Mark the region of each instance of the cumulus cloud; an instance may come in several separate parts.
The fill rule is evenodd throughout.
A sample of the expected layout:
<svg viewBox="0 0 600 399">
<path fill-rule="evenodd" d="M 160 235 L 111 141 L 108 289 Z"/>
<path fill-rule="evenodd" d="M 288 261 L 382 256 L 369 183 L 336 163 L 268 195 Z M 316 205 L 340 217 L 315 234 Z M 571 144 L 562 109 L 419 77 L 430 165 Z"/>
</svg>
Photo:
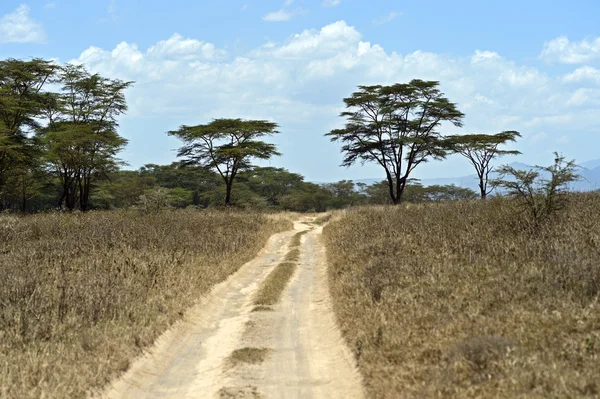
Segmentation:
<svg viewBox="0 0 600 399">
<path fill-rule="evenodd" d="M 578 42 L 570 42 L 567 36 L 562 36 L 545 43 L 539 58 L 549 62 L 556 62 L 568 64 L 581 64 L 600 60 L 600 38 L 585 39 Z"/>
<path fill-rule="evenodd" d="M 588 82 L 593 83 L 600 85 L 600 70 L 596 68 L 588 66 L 578 68 L 564 76 L 564 81 L 568 83 L 584 83 Z"/>
<path fill-rule="evenodd" d="M 479 132 L 490 133 L 513 129 L 522 132 L 525 138 L 516 145 L 533 162 L 547 162 L 534 156 L 542 151 L 562 149 L 557 141 L 568 132 L 597 132 L 600 125 L 600 86 L 592 84 L 600 73 L 593 67 L 581 67 L 563 75 L 553 75 L 508 59 L 491 50 L 476 50 L 466 58 L 424 51 L 401 54 L 367 41 L 357 29 L 342 20 L 317 29 L 300 32 L 279 43 L 269 42 L 240 56 L 234 56 L 210 43 L 176 34 L 145 49 L 140 49 L 136 44 L 124 42 L 109 50 L 93 47 L 88 48 L 74 62 L 84 63 L 92 70 L 109 76 L 136 81 L 136 85 L 127 93 L 131 118 L 163 117 L 177 119 L 176 124 L 202 123 L 217 117 L 265 118 L 277 121 L 288 137 L 281 150 L 304 156 L 312 156 L 315 145 L 331 154 L 338 154 L 338 147 L 328 143 L 322 134 L 344 123 L 337 115 L 344 109 L 342 99 L 348 96 L 361 84 L 391 84 L 417 78 L 441 81 L 441 88 L 466 116 L 464 129 L 447 132 Z M 300 162 L 307 177 L 318 177 L 322 171 Z M 330 167 L 334 171 L 339 160 L 333 155 Z"/>
<path fill-rule="evenodd" d="M 0 18 L 0 43 L 43 43 L 46 39 L 46 35 L 42 25 L 30 18 L 30 8 L 26 5 L 22 4 L 14 11 L 1 17 Z"/>
</svg>

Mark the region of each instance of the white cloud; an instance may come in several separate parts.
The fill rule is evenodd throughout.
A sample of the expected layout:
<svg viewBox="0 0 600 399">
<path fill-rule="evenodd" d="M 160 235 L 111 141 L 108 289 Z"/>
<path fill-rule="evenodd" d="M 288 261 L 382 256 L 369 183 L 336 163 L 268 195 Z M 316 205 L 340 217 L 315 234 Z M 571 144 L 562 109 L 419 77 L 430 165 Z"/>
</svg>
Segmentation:
<svg viewBox="0 0 600 399">
<path fill-rule="evenodd" d="M 293 10 L 283 8 L 277 11 L 270 12 L 263 16 L 262 19 L 267 22 L 284 22 L 288 21 L 294 17 L 306 14 L 306 10 L 301 8 L 297 8 Z"/>
<path fill-rule="evenodd" d="M 27 5 L 22 4 L 13 12 L 0 17 L 0 43 L 43 43 L 46 39 L 46 35 L 42 25 L 31 19 L 29 15 L 30 9 Z"/>
<path fill-rule="evenodd" d="M 589 66 L 585 66 L 579 68 L 572 72 L 564 76 L 564 81 L 570 83 L 582 83 L 589 82 L 594 83 L 600 85 L 600 70 Z"/>
<path fill-rule="evenodd" d="M 161 41 L 148 49 L 148 54 L 152 56 L 167 58 L 192 59 L 218 59 L 223 58 L 227 53 L 223 50 L 217 49 L 214 44 L 196 40 L 194 39 L 186 39 L 178 33 L 174 33 L 169 39 Z"/>
<path fill-rule="evenodd" d="M 183 123 L 200 123 L 218 117 L 268 118 L 280 123 L 282 132 L 298 132 L 287 138 L 293 151 L 301 155 L 305 144 L 307 159 L 311 154 L 308 147 L 317 145 L 335 154 L 340 149 L 321 136 L 324 132 L 341 125 L 342 120 L 337 116 L 343 107 L 342 99 L 348 96 L 361 84 L 388 84 L 408 81 L 414 78 L 440 80 L 442 91 L 466 113 L 465 128 L 455 132 L 494 132 L 513 129 L 521 132 L 525 138 L 516 145 L 533 162 L 546 162 L 537 158 L 536 142 L 556 143 L 565 132 L 593 132 L 600 124 L 600 87 L 591 83 L 599 71 L 590 67 L 581 67 L 565 75 L 552 75 L 505 58 L 493 51 L 474 51 L 472 55 L 460 57 L 423 51 L 399 54 L 367 41 L 357 29 L 341 20 L 316 30 L 305 30 L 279 43 L 269 42 L 241 56 L 233 57 L 213 44 L 176 34 L 143 50 L 132 43 L 121 43 L 111 50 L 90 47 L 75 60 L 107 76 L 137 81 L 127 96 L 130 107 L 129 118 L 161 117 L 176 120 L 175 125 Z M 307 175 L 319 176 L 320 170 L 310 171 L 311 165 L 302 167 Z M 330 168 L 335 170 L 339 159 L 332 157 Z M 581 158 L 592 159 L 593 154 Z"/>
<path fill-rule="evenodd" d="M 334 23 L 327 25 L 319 30 L 306 30 L 299 34 L 296 34 L 283 44 L 269 43 L 252 52 L 253 55 L 259 57 L 270 57 L 284 59 L 320 58 L 333 56 L 355 44 L 360 41 L 361 35 L 356 29 L 348 25 L 343 21 L 339 21 Z"/>
<path fill-rule="evenodd" d="M 300 8 L 290 9 L 290 5 L 291 7 L 296 0 L 284 0 L 283 6 L 280 10 L 268 13 L 261 18 L 267 22 L 284 22 L 288 21 L 294 17 L 297 16 L 306 14 L 308 12 L 306 9 Z"/>
<path fill-rule="evenodd" d="M 480 63 L 490 62 L 493 63 L 498 61 L 502 59 L 501 58 L 499 54 L 495 52 L 489 51 L 484 51 L 476 50 L 474 55 L 471 58 L 471 63 L 475 64 Z"/>
<path fill-rule="evenodd" d="M 293 13 L 289 11 L 282 9 L 274 12 L 270 12 L 264 16 L 263 16 L 262 20 L 269 22 L 284 22 L 289 20 L 293 17 Z"/>
<path fill-rule="evenodd" d="M 322 5 L 324 7 L 335 7 L 341 4 L 342 1 L 340 0 L 323 0 Z"/>
<path fill-rule="evenodd" d="M 593 39 L 587 39 L 577 42 L 570 42 L 567 36 L 562 36 L 545 43 L 539 58 L 549 62 L 558 62 L 568 64 L 581 64 L 600 60 L 600 37 Z"/>
<path fill-rule="evenodd" d="M 402 14 L 400 13 L 395 11 L 391 11 L 390 13 L 385 16 L 379 18 L 374 20 L 373 23 L 377 25 L 382 25 L 390 22 L 394 20 L 399 16 Z"/>
</svg>

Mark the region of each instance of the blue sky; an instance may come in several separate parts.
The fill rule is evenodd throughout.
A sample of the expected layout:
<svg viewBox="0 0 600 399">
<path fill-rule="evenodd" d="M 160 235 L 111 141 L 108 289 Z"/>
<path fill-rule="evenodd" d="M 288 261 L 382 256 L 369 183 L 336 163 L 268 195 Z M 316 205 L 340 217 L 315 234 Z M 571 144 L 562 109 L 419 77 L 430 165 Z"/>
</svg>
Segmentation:
<svg viewBox="0 0 600 399">
<path fill-rule="evenodd" d="M 79 62 L 106 76 L 137 81 L 127 93 L 131 111 L 121 119 L 120 133 L 130 141 L 122 156 L 134 169 L 146 163 L 170 163 L 180 142 L 164 133 L 181 125 L 204 123 L 219 117 L 268 118 L 280 123 L 281 134 L 274 138 L 284 156 L 271 160 L 271 165 L 285 167 L 315 182 L 378 177 L 382 172 L 374 165 L 340 168 L 339 146 L 325 139 L 322 134 L 341 125 L 342 98 L 350 95 L 358 84 L 388 84 L 418 78 L 440 80 L 442 89 L 466 115 L 464 128 L 450 133 L 493 133 L 507 129 L 520 131 L 524 138 L 514 146 L 524 155 L 502 160 L 544 164 L 551 163 L 553 150 L 580 161 L 600 158 L 600 1 L 427 1 L 382 1 L 340 0 L 239 0 L 205 1 L 104 0 L 84 1 L 63 0 L 23 1 L 3 0 L 0 4 L 0 58 L 50 57 L 62 63 Z M 471 172 L 469 165 L 457 156 L 443 162 L 424 165 L 416 169 L 416 177 L 427 178 L 463 175 Z"/>
</svg>

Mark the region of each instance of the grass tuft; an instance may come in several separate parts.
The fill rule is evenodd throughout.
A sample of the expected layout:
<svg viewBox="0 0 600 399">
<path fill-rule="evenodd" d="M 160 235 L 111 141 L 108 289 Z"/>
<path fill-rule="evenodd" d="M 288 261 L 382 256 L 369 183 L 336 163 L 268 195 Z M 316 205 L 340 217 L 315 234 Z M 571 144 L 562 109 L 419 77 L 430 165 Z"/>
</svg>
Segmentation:
<svg viewBox="0 0 600 399">
<path fill-rule="evenodd" d="M 309 232 L 311 230 L 305 230 L 295 234 L 292 238 L 290 242 L 290 248 L 295 248 L 300 246 L 301 244 L 301 237 Z"/>
<path fill-rule="evenodd" d="M 246 347 L 240 349 L 234 350 L 228 359 L 228 363 L 232 368 L 241 363 L 252 364 L 260 364 L 265 360 L 267 356 L 272 350 L 267 348 L 256 348 Z"/>
<path fill-rule="evenodd" d="M 263 306 L 268 306 L 276 304 L 280 298 L 289 281 L 295 272 L 300 255 L 300 238 L 310 230 L 306 230 L 297 233 L 293 236 L 290 242 L 290 249 L 280 264 L 276 266 L 263 282 L 256 295 L 253 303 L 258 306 L 254 310 Z"/>
<path fill-rule="evenodd" d="M 258 305 L 260 306 L 255 306 L 252 310 L 252 312 L 258 312 L 269 311 L 273 311 L 273 308 L 272 308 L 268 306 Z"/>
<path fill-rule="evenodd" d="M 219 399 L 257 399 L 263 397 L 259 392 L 257 387 L 248 385 L 248 386 L 240 388 L 236 387 L 225 387 L 219 390 Z"/>
<path fill-rule="evenodd" d="M 284 262 L 298 262 L 300 256 L 300 252 L 299 248 L 294 248 L 288 252 L 284 258 Z"/>
<path fill-rule="evenodd" d="M 255 297 L 254 304 L 257 305 L 269 306 L 277 303 L 288 282 L 293 275 L 297 267 L 296 263 L 288 262 L 283 262 L 276 266 L 274 270 L 267 277 L 261 286 Z"/>
<path fill-rule="evenodd" d="M 321 226 L 327 223 L 331 219 L 332 215 L 332 214 L 329 213 L 325 215 L 317 218 L 312 222 L 315 225 Z"/>
</svg>

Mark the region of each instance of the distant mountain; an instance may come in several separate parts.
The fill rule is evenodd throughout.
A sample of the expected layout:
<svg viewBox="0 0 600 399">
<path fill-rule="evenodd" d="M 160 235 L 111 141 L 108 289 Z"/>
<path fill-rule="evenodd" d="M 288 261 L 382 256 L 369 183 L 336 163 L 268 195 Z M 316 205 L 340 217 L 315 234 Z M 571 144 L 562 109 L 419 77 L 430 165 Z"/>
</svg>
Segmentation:
<svg viewBox="0 0 600 399">
<path fill-rule="evenodd" d="M 600 189 L 600 159 L 584 162 L 579 164 L 580 168 L 578 172 L 581 176 L 582 180 L 570 184 L 570 189 L 574 191 L 591 191 Z M 469 188 L 477 192 L 478 190 L 478 180 L 476 174 L 468 175 L 467 176 L 429 179 L 423 179 L 419 181 L 423 186 L 440 185 L 448 185 L 453 184 L 462 187 Z M 529 170 L 535 168 L 533 166 L 518 162 L 514 162 L 508 165 L 516 169 L 525 170 Z M 363 183 L 369 185 L 382 181 L 385 178 L 370 178 L 366 179 L 359 179 L 353 181 L 356 183 Z M 498 174 L 492 174 L 491 179 L 496 178 Z"/>
<path fill-rule="evenodd" d="M 600 167 L 600 159 L 598 159 L 596 160 L 588 161 L 581 164 L 579 165 L 583 168 L 590 169 L 594 169 Z"/>
</svg>

